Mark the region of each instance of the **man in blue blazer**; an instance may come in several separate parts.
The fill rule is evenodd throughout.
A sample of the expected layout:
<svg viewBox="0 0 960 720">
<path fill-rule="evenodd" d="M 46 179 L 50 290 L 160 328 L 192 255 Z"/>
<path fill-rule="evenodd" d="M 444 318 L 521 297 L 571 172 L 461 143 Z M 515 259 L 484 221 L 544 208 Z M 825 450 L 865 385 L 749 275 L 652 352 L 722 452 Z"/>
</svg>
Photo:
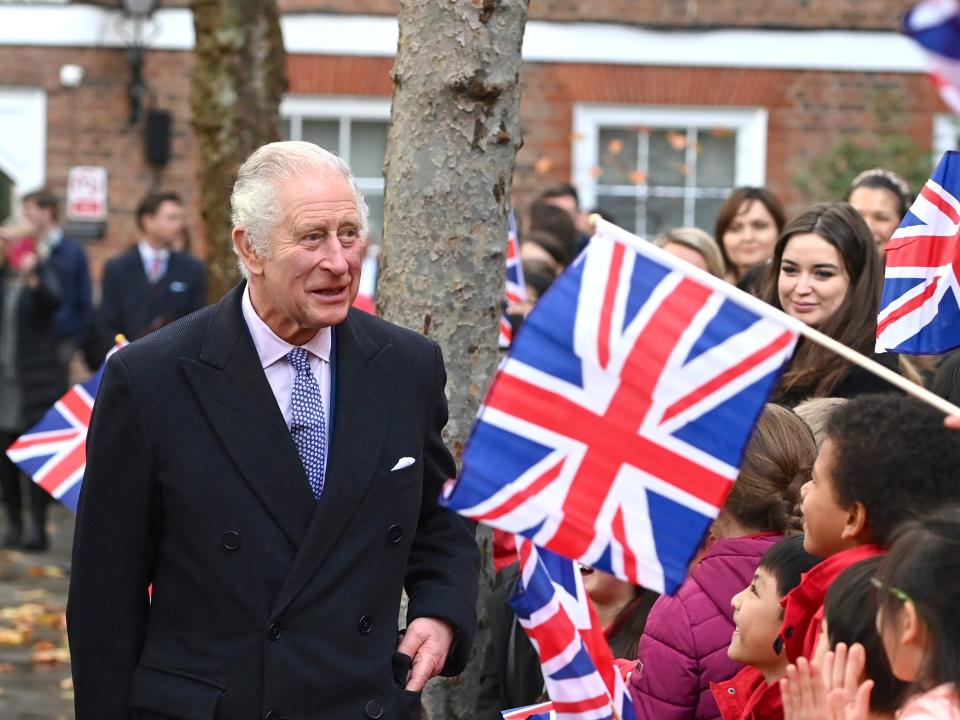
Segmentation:
<svg viewBox="0 0 960 720">
<path fill-rule="evenodd" d="M 206 304 L 206 283 L 203 264 L 191 255 L 172 250 L 171 246 L 184 229 L 184 212 L 182 200 L 175 192 L 149 193 L 137 207 L 137 224 L 142 234 L 139 242 L 127 252 L 107 262 L 103 277 L 100 319 L 110 345 L 116 333 L 123 333 L 131 342 L 179 318 L 198 310 Z"/>
<path fill-rule="evenodd" d="M 437 343 L 350 307 L 357 292 L 369 212 L 343 161 L 310 143 L 286 142 L 263 146 L 242 165 L 232 194 L 234 245 L 246 280 L 217 303 L 120 350 L 107 364 L 94 412 L 77 520 L 68 613 L 77 720 L 134 718 L 338 720 L 352 718 L 419 719 L 421 690 L 430 677 L 462 671 L 475 633 L 479 555 L 470 524 L 437 504 L 442 485 L 457 469 L 440 436 L 447 419 L 444 364 Z M 405 634 L 397 633 L 402 589 L 409 595 Z"/>
</svg>

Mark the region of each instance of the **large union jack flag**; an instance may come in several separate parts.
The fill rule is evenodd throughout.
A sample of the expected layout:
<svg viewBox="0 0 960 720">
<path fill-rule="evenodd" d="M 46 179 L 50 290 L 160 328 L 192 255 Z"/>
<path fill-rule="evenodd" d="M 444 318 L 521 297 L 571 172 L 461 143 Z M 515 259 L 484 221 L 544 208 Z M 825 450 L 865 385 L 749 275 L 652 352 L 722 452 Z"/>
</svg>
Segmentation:
<svg viewBox="0 0 960 720">
<path fill-rule="evenodd" d="M 506 288 L 505 293 L 507 306 L 525 301 L 527 296 L 520 256 L 518 237 L 514 212 L 511 210 L 508 217 L 508 229 L 506 267 Z M 499 347 L 503 349 L 510 347 L 513 337 L 512 327 L 509 319 L 504 311 L 500 318 Z"/>
<path fill-rule="evenodd" d="M 521 625 L 530 638 L 539 655 L 545 683 L 557 720 L 635 720 L 632 701 L 623 680 L 615 667 L 612 654 L 587 597 L 577 564 L 548 551 L 535 548 L 528 539 L 518 538 L 521 573 L 521 588 L 511 601 Z"/>
<path fill-rule="evenodd" d="M 960 207 L 960 153 L 951 151 L 946 153 L 886 247 L 886 264 L 884 284 L 877 327 L 876 351 L 914 354 L 938 354 L 960 346 Z"/>
<path fill-rule="evenodd" d="M 920 44 L 926 53 L 931 77 L 944 102 L 956 113 L 960 114 L 960 0 L 926 0 L 917 4 L 904 18 L 904 32 Z"/>
<path fill-rule="evenodd" d="M 87 382 L 75 385 L 63 395 L 38 423 L 16 440 L 6 451 L 9 458 L 48 493 L 76 513 L 82 479 L 86 463 L 85 445 L 94 402 L 104 370 L 102 366 Z M 113 349 L 110 354 L 126 344 L 125 340 Z"/>
<path fill-rule="evenodd" d="M 684 580 L 688 564 L 735 480 L 744 448 L 771 389 L 797 341 L 796 326 L 781 313 L 609 223 L 601 222 L 587 249 L 536 305 L 490 388 L 464 453 L 461 477 L 446 492 L 445 504 L 466 516 L 533 539 L 536 544 L 656 591 L 674 592 Z"/>
</svg>

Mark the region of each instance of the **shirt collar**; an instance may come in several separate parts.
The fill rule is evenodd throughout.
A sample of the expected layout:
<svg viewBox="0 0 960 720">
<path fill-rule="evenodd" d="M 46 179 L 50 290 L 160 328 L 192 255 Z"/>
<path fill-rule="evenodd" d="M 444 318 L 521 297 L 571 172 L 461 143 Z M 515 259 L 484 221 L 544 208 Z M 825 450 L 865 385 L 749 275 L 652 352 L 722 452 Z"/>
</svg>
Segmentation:
<svg viewBox="0 0 960 720">
<path fill-rule="evenodd" d="M 55 250 L 62 242 L 64 234 L 62 228 L 59 226 L 53 226 L 48 232 L 43 240 L 46 247 L 51 251 Z"/>
<path fill-rule="evenodd" d="M 153 248 L 144 240 L 140 240 L 138 243 L 138 249 L 142 260 L 145 265 L 147 265 L 156 257 L 162 261 L 166 261 L 170 253 L 169 249 L 165 248 L 158 250 Z"/>
<path fill-rule="evenodd" d="M 249 329 L 262 366 L 265 368 L 284 358 L 295 346 L 276 335 L 257 313 L 253 306 L 250 297 L 249 283 L 244 289 L 242 300 L 242 311 L 244 319 Z M 332 336 L 330 326 L 319 330 L 313 338 L 301 346 L 325 362 L 329 362 Z"/>
</svg>

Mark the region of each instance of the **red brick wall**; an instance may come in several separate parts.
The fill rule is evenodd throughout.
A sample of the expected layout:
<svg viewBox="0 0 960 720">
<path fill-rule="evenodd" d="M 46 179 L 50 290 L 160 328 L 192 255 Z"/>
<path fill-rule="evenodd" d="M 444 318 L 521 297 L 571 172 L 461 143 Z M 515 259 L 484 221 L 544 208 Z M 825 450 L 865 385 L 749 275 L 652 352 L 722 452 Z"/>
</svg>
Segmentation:
<svg viewBox="0 0 960 720">
<path fill-rule="evenodd" d="M 524 145 L 519 152 L 514 183 L 515 200 L 522 205 L 550 185 L 569 180 L 571 172 L 571 143 L 583 141 L 572 136 L 572 107 L 575 102 L 616 104 L 739 107 L 764 107 L 768 108 L 767 184 L 794 210 L 813 199 L 802 197 L 795 184 L 797 175 L 816 155 L 831 147 L 844 132 L 867 141 L 876 127 L 874 105 L 877 92 L 894 92 L 910 110 L 894 120 L 894 126 L 914 139 L 923 147 L 929 147 L 932 139 L 932 114 L 945 111 L 926 75 L 874 74 L 765 70 L 611 66 L 601 65 L 527 64 L 522 75 L 522 119 L 524 127 Z"/>
<path fill-rule="evenodd" d="M 574 102 L 747 107 L 768 107 L 767 182 L 794 210 L 807 201 L 795 188 L 795 178 L 810 159 L 832 145 L 842 131 L 867 138 L 875 127 L 871 96 L 879 90 L 894 90 L 911 110 L 898 119 L 900 129 L 927 147 L 932 139 L 932 113 L 944 111 L 925 76 L 917 75 L 570 65 L 527 64 L 522 73 L 524 145 L 518 156 L 514 185 L 516 202 L 521 206 L 550 184 L 570 180 L 573 106 Z M 133 210 L 140 197 L 153 185 L 181 193 L 186 200 L 191 231 L 202 255 L 196 182 L 197 148 L 191 132 L 189 103 L 191 55 L 187 53 L 150 51 L 145 73 L 156 94 L 156 105 L 174 113 L 172 161 L 156 178 L 143 159 L 141 130 L 126 127 L 126 58 L 123 50 L 0 47 L 4 84 L 45 88 L 48 94 L 48 181 L 52 190 L 63 197 L 68 167 L 84 163 L 108 167 L 110 211 L 107 240 L 88 246 L 95 274 L 105 260 L 135 240 Z M 306 94 L 331 95 L 391 96 L 390 58 L 325 57 L 296 55 L 289 58 L 290 92 Z M 59 87 L 58 68 L 67 62 L 81 64 L 87 73 L 81 87 L 70 90 Z"/>
<path fill-rule="evenodd" d="M 914 4 L 913 0 L 583 0 L 530 0 L 530 19 L 557 21 L 599 21 L 661 27 L 766 27 L 896 29 L 904 12 Z M 303 11 L 395 15 L 399 6 L 398 0 L 280 0 L 280 7 L 285 11 Z M 479 5 L 481 0 L 455 0 Z"/>
<path fill-rule="evenodd" d="M 150 51 L 145 68 L 146 79 L 155 92 L 155 106 L 173 112 L 171 163 L 157 175 L 144 161 L 142 127 L 127 127 L 128 109 L 126 87 L 128 72 L 124 50 L 23 47 L 0 47 L 0 65 L 5 85 L 43 88 L 47 94 L 47 186 L 64 201 L 68 169 L 76 165 L 106 166 L 108 173 L 108 200 L 109 212 L 106 241 L 87 244 L 94 274 L 98 277 L 106 259 L 132 244 L 137 239 L 133 212 L 141 197 L 153 187 L 180 192 L 186 203 L 192 232 L 202 255 L 196 182 L 196 144 L 190 128 L 189 94 L 192 57 L 189 53 Z M 73 90 L 59 85 L 59 68 L 66 63 L 80 64 L 86 71 L 82 84 Z"/>
</svg>

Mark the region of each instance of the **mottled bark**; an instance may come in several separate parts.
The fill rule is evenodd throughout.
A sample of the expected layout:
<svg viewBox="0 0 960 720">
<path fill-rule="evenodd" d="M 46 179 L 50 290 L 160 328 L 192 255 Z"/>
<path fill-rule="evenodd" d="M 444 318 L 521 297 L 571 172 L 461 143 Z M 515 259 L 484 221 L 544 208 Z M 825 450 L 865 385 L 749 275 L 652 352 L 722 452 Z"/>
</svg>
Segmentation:
<svg viewBox="0 0 960 720">
<path fill-rule="evenodd" d="M 503 306 L 507 217 L 515 157 L 521 141 L 519 114 L 521 46 L 528 10 L 528 0 L 400 0 L 399 47 L 392 75 L 395 84 L 386 165 L 385 224 L 378 292 L 378 310 L 387 319 L 432 337 L 442 345 L 447 368 L 450 417 L 445 436 L 458 461 L 477 409 L 498 362 L 498 321 Z M 463 675 L 451 681 L 434 680 L 424 693 L 424 706 L 432 719 L 473 719 L 481 657 L 489 637 L 483 616 L 471 664 Z M 492 582 L 489 532 L 478 535 L 484 559 L 480 611 Z"/>
<path fill-rule="evenodd" d="M 237 282 L 238 274 L 230 236 L 231 228 L 228 198 L 240 163 L 260 145 L 279 139 L 279 103 L 286 89 L 285 58 L 276 0 L 191 0 L 196 38 L 192 99 L 193 126 L 200 148 L 201 211 L 208 251 L 207 257 L 209 300 L 216 301 Z"/>
</svg>

